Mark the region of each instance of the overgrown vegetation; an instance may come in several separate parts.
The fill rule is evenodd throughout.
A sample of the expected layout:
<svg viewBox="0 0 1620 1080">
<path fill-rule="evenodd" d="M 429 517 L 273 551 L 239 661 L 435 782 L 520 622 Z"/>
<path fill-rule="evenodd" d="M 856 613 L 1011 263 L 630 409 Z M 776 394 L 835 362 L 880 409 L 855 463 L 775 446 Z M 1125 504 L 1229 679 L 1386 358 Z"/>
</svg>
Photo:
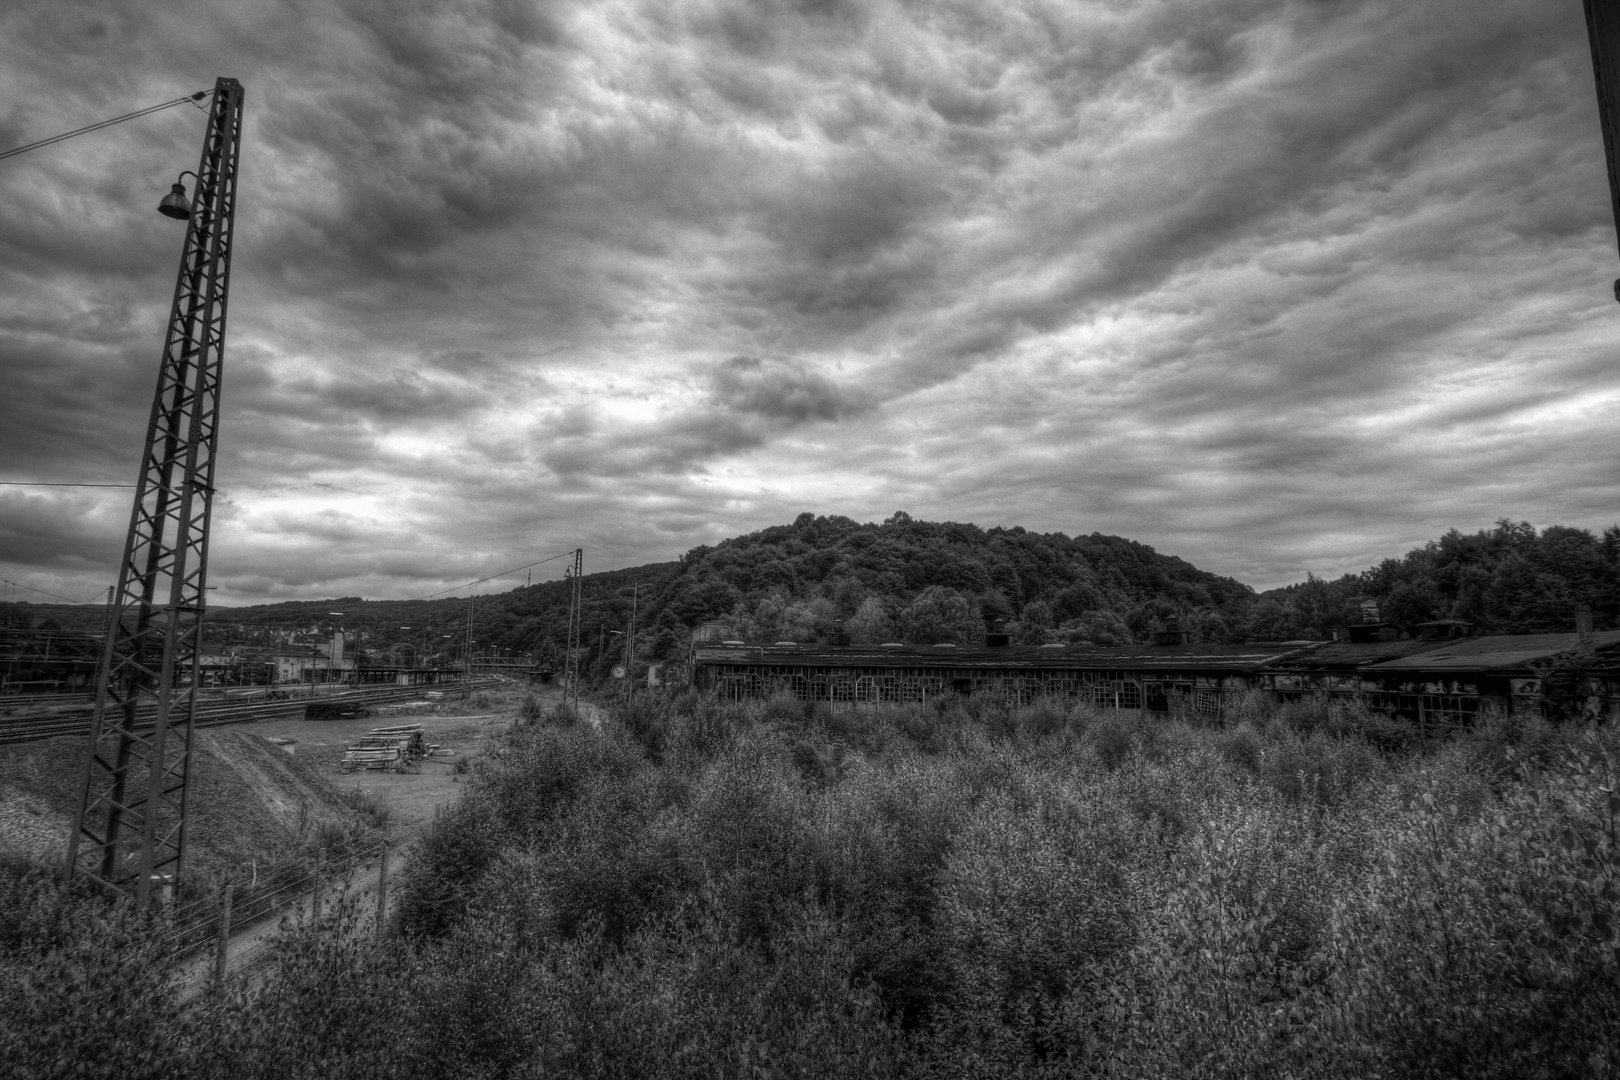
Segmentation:
<svg viewBox="0 0 1620 1080">
<path fill-rule="evenodd" d="M 1423 748 L 1404 726 L 1338 704 L 1242 702 L 1225 727 L 1133 719 L 1053 702 L 1019 708 L 988 699 L 831 717 L 789 699 L 733 705 L 691 694 L 612 709 L 599 726 L 531 712 L 472 776 L 461 804 L 431 829 L 405 877 L 398 939 L 378 950 L 332 926 L 291 933 L 267 978 L 182 1009 L 132 915 L 61 900 L 51 883 L 14 873 L 0 890 L 0 1056 L 22 1076 L 896 1076 L 1607 1076 L 1620 1064 L 1620 929 L 1616 923 L 1617 733 L 1496 720 L 1441 748 Z"/>
</svg>

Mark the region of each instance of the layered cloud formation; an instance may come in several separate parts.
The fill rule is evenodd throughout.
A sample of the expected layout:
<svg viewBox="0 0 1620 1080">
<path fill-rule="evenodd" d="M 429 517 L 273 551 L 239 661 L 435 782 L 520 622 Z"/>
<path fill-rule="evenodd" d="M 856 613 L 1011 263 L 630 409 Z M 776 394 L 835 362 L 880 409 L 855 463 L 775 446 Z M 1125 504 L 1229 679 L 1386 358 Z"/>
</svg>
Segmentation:
<svg viewBox="0 0 1620 1080">
<path fill-rule="evenodd" d="M 28 2 L 0 16 L 0 149 L 238 77 L 248 90 L 211 578 L 224 601 L 331 595 L 413 596 L 582 544 L 589 569 L 638 564 L 813 511 L 877 521 L 900 507 L 921 518 L 1122 534 L 1261 587 L 1364 567 L 1454 526 L 1474 530 L 1501 516 L 1600 527 L 1616 520 L 1616 256 L 1585 30 L 1579 4 L 1240 0 L 1065 2 L 325 2 L 121 4 Z M 197 153 L 203 118 L 184 106 L 0 163 L 0 438 L 7 480 L 128 482 L 136 468 L 181 234 L 154 204 Z M 0 487 L 0 576 L 87 599 L 110 583 L 128 512 L 127 490 Z"/>
</svg>

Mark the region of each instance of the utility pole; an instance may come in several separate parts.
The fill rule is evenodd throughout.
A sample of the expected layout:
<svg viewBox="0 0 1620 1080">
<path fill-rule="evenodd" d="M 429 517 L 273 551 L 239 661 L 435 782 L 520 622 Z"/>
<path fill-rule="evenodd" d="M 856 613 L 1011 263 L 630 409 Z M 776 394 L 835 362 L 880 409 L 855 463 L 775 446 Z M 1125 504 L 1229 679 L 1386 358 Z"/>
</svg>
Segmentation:
<svg viewBox="0 0 1620 1080">
<path fill-rule="evenodd" d="M 470 688 L 472 676 L 472 649 L 473 615 L 475 599 L 469 596 L 469 604 L 465 636 L 463 695 L 464 700 L 470 698 Z"/>
<path fill-rule="evenodd" d="M 1617 156 L 1620 152 L 1620 0 L 1584 0 L 1584 5 L 1592 58 L 1611 199 L 1611 211 L 1618 230 L 1620 230 L 1620 167 L 1617 163 Z M 1616 300 L 1620 302 L 1620 278 L 1614 284 Z"/>
<path fill-rule="evenodd" d="M 573 564 L 570 575 L 570 612 L 566 643 L 567 649 L 566 653 L 564 683 L 564 705 L 576 718 L 578 713 L 579 646 L 582 613 L 581 608 L 582 548 L 575 550 Z"/>
<path fill-rule="evenodd" d="M 636 624 L 639 592 L 639 584 L 635 584 L 633 588 L 632 610 L 626 640 L 625 662 L 626 688 L 626 699 L 632 698 L 634 691 L 634 668 Z"/>
<path fill-rule="evenodd" d="M 337 668 L 340 637 L 343 633 L 340 623 L 334 623 L 330 637 L 327 670 L 328 698 L 336 693 L 334 671 L 342 669 Z M 342 617 L 347 613 L 329 612 L 329 616 Z"/>
<path fill-rule="evenodd" d="M 202 626 L 206 602 L 206 565 L 218 437 L 219 408 L 244 91 L 236 79 L 218 78 L 196 177 L 194 206 L 178 182 L 159 210 L 188 222 L 140 470 L 103 653 L 67 859 L 67 877 L 81 876 L 143 905 L 183 873 L 186 817 Z"/>
</svg>

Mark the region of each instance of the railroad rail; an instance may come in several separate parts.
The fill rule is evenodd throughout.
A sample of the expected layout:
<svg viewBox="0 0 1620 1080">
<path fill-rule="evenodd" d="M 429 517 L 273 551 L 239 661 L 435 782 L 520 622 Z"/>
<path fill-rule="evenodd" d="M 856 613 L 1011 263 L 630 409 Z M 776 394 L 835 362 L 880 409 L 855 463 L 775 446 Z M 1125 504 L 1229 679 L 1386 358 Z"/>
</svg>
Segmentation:
<svg viewBox="0 0 1620 1080">
<path fill-rule="evenodd" d="M 336 701 L 376 703 L 418 699 L 425 696 L 424 687 L 389 687 L 355 690 L 333 695 L 303 696 L 267 702 L 235 702 L 199 703 L 196 715 L 196 727 L 207 727 L 302 716 L 307 704 Z M 90 706 L 84 707 L 69 714 L 48 714 L 0 718 L 0 744 L 30 741 L 68 735 L 83 735 L 88 732 L 90 721 Z M 475 680 L 471 689 L 488 689 L 502 684 L 502 679 Z M 446 684 L 432 692 L 446 694 L 460 688 L 452 684 Z M 137 723 L 138 729 L 150 726 L 150 716 L 143 716 Z"/>
</svg>

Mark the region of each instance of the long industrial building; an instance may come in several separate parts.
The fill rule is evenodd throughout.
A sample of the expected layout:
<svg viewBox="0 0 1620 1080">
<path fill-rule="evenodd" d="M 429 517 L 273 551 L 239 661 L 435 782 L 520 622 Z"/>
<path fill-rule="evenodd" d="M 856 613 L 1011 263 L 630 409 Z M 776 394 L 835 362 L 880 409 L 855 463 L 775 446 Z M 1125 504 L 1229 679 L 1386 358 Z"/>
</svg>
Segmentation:
<svg viewBox="0 0 1620 1080">
<path fill-rule="evenodd" d="M 728 699 L 762 698 L 786 692 L 799 700 L 863 707 L 927 701 L 948 695 L 995 694 L 1024 703 L 1045 697 L 1079 700 L 1112 709 L 1222 717 L 1234 695 L 1260 689 L 1284 701 L 1314 694 L 1361 698 L 1373 707 L 1426 725 L 1447 726 L 1468 722 L 1483 709 L 1554 716 L 1620 716 L 1620 632 L 1460 637 L 1449 624 L 1437 624 L 1446 635 L 1402 640 L 1380 627 L 1353 627 L 1350 641 L 1230 645 L 1186 643 L 1185 635 L 1174 631 L 1158 634 L 1158 644 L 1108 647 L 1073 645 L 955 647 L 951 646 L 700 643 L 693 650 L 693 683 Z M 1593 657 L 1578 671 L 1558 662 L 1584 640 Z"/>
</svg>

